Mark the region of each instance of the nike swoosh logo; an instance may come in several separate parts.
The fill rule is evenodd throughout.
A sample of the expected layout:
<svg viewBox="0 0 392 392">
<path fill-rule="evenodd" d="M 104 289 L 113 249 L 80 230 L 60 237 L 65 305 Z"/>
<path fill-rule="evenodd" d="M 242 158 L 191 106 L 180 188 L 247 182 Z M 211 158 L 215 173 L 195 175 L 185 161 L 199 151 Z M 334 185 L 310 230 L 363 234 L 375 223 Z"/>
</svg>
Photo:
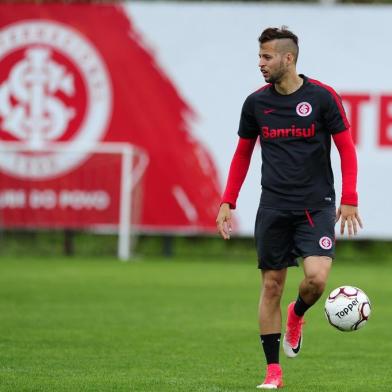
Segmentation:
<svg viewBox="0 0 392 392">
<path fill-rule="evenodd" d="M 264 114 L 268 114 L 275 111 L 277 109 L 265 109 L 264 112 Z"/>
<path fill-rule="evenodd" d="M 295 354 L 299 354 L 298 353 L 300 350 L 301 347 L 302 335 L 299 340 L 298 344 L 296 348 L 292 348 L 292 350 Z"/>
</svg>

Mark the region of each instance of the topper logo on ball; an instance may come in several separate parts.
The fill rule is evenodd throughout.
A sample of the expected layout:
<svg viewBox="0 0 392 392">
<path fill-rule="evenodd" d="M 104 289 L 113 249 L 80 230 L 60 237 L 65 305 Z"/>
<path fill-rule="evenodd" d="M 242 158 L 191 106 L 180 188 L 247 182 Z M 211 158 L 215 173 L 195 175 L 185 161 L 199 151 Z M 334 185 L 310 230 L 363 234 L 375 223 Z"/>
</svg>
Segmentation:
<svg viewBox="0 0 392 392">
<path fill-rule="evenodd" d="M 0 75 L 0 138 L 3 142 L 10 141 L 22 142 L 30 152 L 17 151 L 0 154 L 0 168 L 14 176 L 42 179 L 53 177 L 64 173 L 76 167 L 89 156 L 94 145 L 102 139 L 107 127 L 111 112 L 112 95 L 108 72 L 100 55 L 88 40 L 78 32 L 65 25 L 54 22 L 30 21 L 16 23 L 5 27 L 0 32 L 0 63 L 2 71 Z M 62 152 L 49 152 L 48 148 L 52 142 L 65 142 L 69 153 L 65 158 Z"/>
</svg>

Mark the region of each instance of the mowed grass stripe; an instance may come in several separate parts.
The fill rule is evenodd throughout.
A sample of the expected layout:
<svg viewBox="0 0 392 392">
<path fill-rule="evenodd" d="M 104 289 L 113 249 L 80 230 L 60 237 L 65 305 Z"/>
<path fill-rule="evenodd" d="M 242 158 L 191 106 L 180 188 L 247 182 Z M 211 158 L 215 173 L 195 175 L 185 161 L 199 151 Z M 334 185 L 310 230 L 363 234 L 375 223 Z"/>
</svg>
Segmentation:
<svg viewBox="0 0 392 392">
<path fill-rule="evenodd" d="M 115 260 L 49 259 L 42 260 L 26 258 L 17 260 L 3 258 L 0 262 L 0 391 L 254 391 L 256 384 L 262 381 L 264 366 L 257 330 L 257 307 L 259 291 L 259 273 L 253 261 L 229 262 L 223 261 L 149 259 L 142 262 L 122 263 Z M 389 363 L 392 347 L 390 336 L 391 315 L 389 303 L 392 293 L 390 286 L 390 268 L 388 263 L 368 262 L 359 264 L 336 262 L 326 291 L 343 284 L 356 285 L 366 291 L 372 301 L 373 313 L 368 325 L 356 333 L 342 333 L 329 326 L 323 315 L 324 297 L 307 315 L 303 350 L 298 358 L 290 360 L 281 355 L 285 376 L 285 391 L 389 391 L 392 380 Z M 301 269 L 290 269 L 283 304 L 284 308 L 296 295 L 297 286 L 302 274 Z"/>
</svg>

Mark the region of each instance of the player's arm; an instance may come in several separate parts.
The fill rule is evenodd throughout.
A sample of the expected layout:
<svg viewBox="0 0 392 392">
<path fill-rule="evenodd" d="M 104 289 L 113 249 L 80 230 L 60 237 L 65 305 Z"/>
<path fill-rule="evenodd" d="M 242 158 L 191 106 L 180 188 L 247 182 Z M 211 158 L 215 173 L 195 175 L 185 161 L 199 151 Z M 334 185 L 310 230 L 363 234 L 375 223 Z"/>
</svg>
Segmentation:
<svg viewBox="0 0 392 392">
<path fill-rule="evenodd" d="M 237 198 L 248 171 L 251 157 L 257 138 L 259 135 L 258 126 L 255 114 L 255 95 L 251 94 L 246 99 L 242 106 L 240 122 L 238 130 L 239 141 L 231 163 L 225 191 L 223 195 L 216 220 L 216 225 L 221 236 L 226 240 L 230 239 L 231 225 L 231 210 L 236 207 Z"/>
<path fill-rule="evenodd" d="M 237 147 L 233 156 L 230 168 L 226 187 L 222 198 L 221 203 L 216 221 L 217 227 L 221 236 L 225 239 L 230 239 L 231 225 L 231 209 L 236 209 L 236 202 L 241 188 L 246 176 L 250 163 L 252 154 L 257 138 L 248 139 L 240 137 L 238 143 Z"/>
<path fill-rule="evenodd" d="M 362 223 L 358 211 L 358 198 L 356 190 L 357 176 L 357 159 L 354 144 L 349 130 L 350 126 L 342 102 L 341 98 L 331 86 L 323 85 L 325 89 L 324 100 L 323 98 L 324 115 L 326 122 L 326 127 L 330 130 L 340 155 L 342 175 L 342 193 L 341 204 L 337 211 L 336 217 L 336 221 L 341 220 L 340 231 L 343 235 L 347 224 L 348 235 L 357 234 L 358 226 L 362 228 Z"/>
<path fill-rule="evenodd" d="M 255 95 L 252 94 L 246 98 L 242 108 L 238 133 L 239 137 L 239 141 L 231 162 L 227 183 L 221 202 L 216 222 L 218 230 L 223 239 L 230 239 L 231 225 L 231 209 L 235 209 L 238 195 L 247 173 L 249 167 L 252 154 L 257 138 L 259 134 L 257 121 L 255 115 Z"/>
<path fill-rule="evenodd" d="M 344 235 L 345 226 L 347 225 L 348 235 L 357 234 L 358 226 L 362 228 L 362 222 L 358 210 L 358 197 L 356 189 L 357 181 L 357 158 L 354 144 L 349 130 L 345 130 L 345 131 L 333 134 L 333 140 L 339 152 L 341 161 L 342 181 L 342 194 L 340 207 L 339 207 L 337 212 L 336 221 L 341 220 L 340 233 Z"/>
</svg>

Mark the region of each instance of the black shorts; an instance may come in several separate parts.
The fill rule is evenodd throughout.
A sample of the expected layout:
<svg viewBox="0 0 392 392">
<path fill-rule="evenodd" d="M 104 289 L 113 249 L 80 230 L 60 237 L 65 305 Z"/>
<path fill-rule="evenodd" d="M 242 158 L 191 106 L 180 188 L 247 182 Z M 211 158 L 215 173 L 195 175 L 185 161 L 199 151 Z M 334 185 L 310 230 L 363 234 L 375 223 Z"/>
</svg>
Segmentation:
<svg viewBox="0 0 392 392">
<path fill-rule="evenodd" d="M 292 266 L 298 266 L 297 257 L 320 256 L 326 256 L 334 258 L 335 246 L 335 236 L 334 231 L 336 211 L 334 207 L 329 207 L 325 209 L 311 210 L 283 210 L 264 207 L 260 205 L 257 214 L 255 226 L 255 240 L 258 258 L 258 268 L 263 269 L 279 270 Z"/>
</svg>

